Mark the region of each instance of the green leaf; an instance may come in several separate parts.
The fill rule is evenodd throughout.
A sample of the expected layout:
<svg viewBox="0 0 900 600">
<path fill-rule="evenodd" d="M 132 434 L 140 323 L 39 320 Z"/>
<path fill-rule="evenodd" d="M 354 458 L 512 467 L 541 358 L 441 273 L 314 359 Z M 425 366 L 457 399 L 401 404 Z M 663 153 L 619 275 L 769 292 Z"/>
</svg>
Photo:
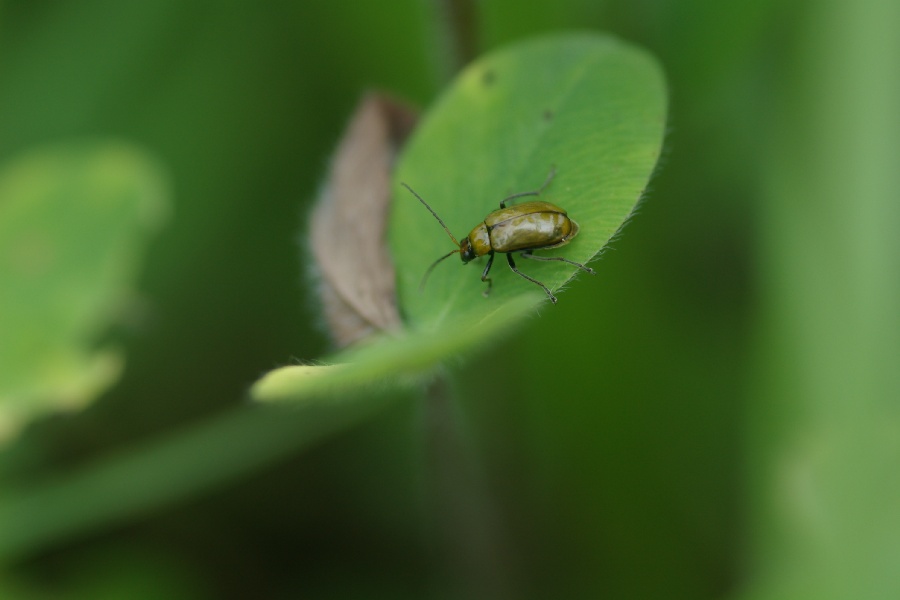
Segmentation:
<svg viewBox="0 0 900 600">
<path fill-rule="evenodd" d="M 422 121 L 404 151 L 397 168 L 389 236 L 398 277 L 398 295 L 409 329 L 396 337 L 384 339 L 367 348 L 324 360 L 341 368 L 289 367 L 273 372 L 254 387 L 254 398 L 268 400 L 305 397 L 329 391 L 360 389 L 375 382 L 420 374 L 447 360 L 468 355 L 480 344 L 488 343 L 547 299 L 539 288 L 510 272 L 502 255 L 495 262 L 493 293 L 484 299 L 480 278 L 484 257 L 464 270 L 450 260 L 434 271 L 423 294 L 418 290 L 421 277 L 433 260 L 454 248 L 431 214 L 399 183 L 405 182 L 423 196 L 461 238 L 509 194 L 538 188 L 554 165 L 558 173 L 541 198 L 561 205 L 580 226 L 580 233 L 569 246 L 544 253 L 584 263 L 596 256 L 627 220 L 644 191 L 661 150 L 666 118 L 666 88 L 659 65 L 646 53 L 610 37 L 591 34 L 566 34 L 525 42 L 491 54 L 469 66 Z M 576 268 L 564 263 L 520 260 L 519 268 L 557 291 L 573 277 Z"/>
<path fill-rule="evenodd" d="M 120 143 L 93 143 L 42 148 L 19 157 L 0 170 L 0 370 L 0 439 L 8 438 L 30 420 L 48 412 L 82 408 L 118 378 L 124 359 L 120 351 L 112 345 L 97 345 L 97 339 L 114 320 L 122 316 L 133 293 L 131 289 L 147 234 L 159 227 L 167 206 L 165 186 L 156 166 L 134 148 Z"/>
<path fill-rule="evenodd" d="M 660 152 L 666 121 L 666 88 L 658 64 L 646 53 L 610 37 L 588 34 L 570 34 L 537 39 L 488 55 L 465 70 L 416 131 L 397 168 L 397 181 L 407 183 L 424 198 L 460 240 L 508 195 L 538 189 L 554 164 L 558 173 L 540 198 L 563 207 L 580 226 L 580 234 L 567 246 L 538 254 L 564 257 L 584 264 L 597 255 L 629 217 L 647 184 Z M 438 266 L 429 279 L 424 294 L 418 291 L 420 280 L 431 262 L 453 249 L 452 243 L 430 214 L 406 189 L 395 187 L 391 234 L 402 308 L 413 326 L 432 329 L 450 315 L 477 314 L 483 305 L 498 306 L 539 288 L 511 272 L 503 256 L 496 256 L 492 270 L 493 290 L 485 300 L 480 276 L 487 257 L 461 268 L 454 256 Z M 572 278 L 577 268 L 564 263 L 517 260 L 518 268 L 556 291 Z"/>
</svg>

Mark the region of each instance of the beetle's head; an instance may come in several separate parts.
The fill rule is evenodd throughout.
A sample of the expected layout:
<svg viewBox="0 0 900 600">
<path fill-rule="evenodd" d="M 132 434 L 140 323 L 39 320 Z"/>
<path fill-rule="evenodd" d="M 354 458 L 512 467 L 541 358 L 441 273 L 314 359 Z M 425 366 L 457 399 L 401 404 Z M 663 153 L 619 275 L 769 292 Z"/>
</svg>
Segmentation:
<svg viewBox="0 0 900 600">
<path fill-rule="evenodd" d="M 463 263 L 467 263 L 476 258 L 476 255 L 473 247 L 470 242 L 469 237 L 465 237 L 460 244 L 460 253 L 461 259 Z"/>
</svg>

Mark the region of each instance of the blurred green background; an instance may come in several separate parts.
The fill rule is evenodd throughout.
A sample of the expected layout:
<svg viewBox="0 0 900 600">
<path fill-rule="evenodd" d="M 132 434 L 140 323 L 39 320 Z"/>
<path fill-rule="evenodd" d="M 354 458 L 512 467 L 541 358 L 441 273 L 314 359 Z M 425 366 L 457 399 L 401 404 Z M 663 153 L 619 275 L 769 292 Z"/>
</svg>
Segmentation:
<svg viewBox="0 0 900 600">
<path fill-rule="evenodd" d="M 149 246 L 139 279 L 140 311 L 104 335 L 125 348 L 122 378 L 83 413 L 41 419 L 0 452 L 0 492 L 57 476 L 191 427 L 244 402 L 245 389 L 270 368 L 321 356 L 329 350 L 304 270 L 303 237 L 309 207 L 346 120 L 364 90 L 381 88 L 427 108 L 467 55 L 543 32 L 585 28 L 608 32 L 649 49 L 663 64 L 670 86 L 670 129 L 662 163 L 635 218 L 597 265 L 598 278 L 582 278 L 517 334 L 453 370 L 455 434 L 463 441 L 463 491 L 435 486 L 428 448 L 427 416 L 416 401 L 397 402 L 365 422 L 298 453 L 286 441 L 236 478 L 111 524 L 107 523 L 27 549 L 0 571 L 0 598 L 508 598 L 896 598 L 900 555 L 900 370 L 900 174 L 900 9 L 895 2 L 724 2 L 689 0 L 511 2 L 206 2 L 198 0 L 35 2 L 20 0 L 0 4 L 0 166 L 37 147 L 75 140 L 123 140 L 141 149 L 166 173 L 173 207 L 167 225 Z M 237 434 L 231 452 L 203 457 L 211 464 L 257 453 L 244 445 L 262 436 Z M 457 510 L 474 530 L 448 535 L 434 514 Z M 53 507 L 32 505 L 34 524 L 54 521 Z M 289 440 L 289 426 L 273 437 Z"/>
</svg>

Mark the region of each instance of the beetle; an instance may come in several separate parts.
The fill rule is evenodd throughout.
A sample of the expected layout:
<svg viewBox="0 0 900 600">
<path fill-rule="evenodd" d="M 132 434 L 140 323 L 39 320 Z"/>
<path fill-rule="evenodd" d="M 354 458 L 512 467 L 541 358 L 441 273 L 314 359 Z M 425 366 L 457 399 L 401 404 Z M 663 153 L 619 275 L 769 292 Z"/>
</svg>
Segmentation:
<svg viewBox="0 0 900 600">
<path fill-rule="evenodd" d="M 490 213 L 460 243 L 453 235 L 443 221 L 424 199 L 407 184 L 401 182 L 432 214 L 458 248 L 439 258 L 431 264 L 423 276 L 420 286 L 421 290 L 431 272 L 440 262 L 458 252 L 464 265 L 476 258 L 487 255 L 488 260 L 480 279 L 489 285 L 482 294 L 486 297 L 491 290 L 492 280 L 488 276 L 496 253 L 506 253 L 508 265 L 514 273 L 539 286 L 545 291 L 551 301 L 555 304 L 557 299 L 547 286 L 517 269 L 512 253 L 519 252 L 521 258 L 544 261 L 559 261 L 569 263 L 590 274 L 595 274 L 594 270 L 582 264 L 560 257 L 535 256 L 533 250 L 557 248 L 568 244 L 579 232 L 579 225 L 570 218 L 565 210 L 551 203 L 542 201 L 531 201 L 508 207 L 506 203 L 522 197 L 539 196 L 555 177 L 556 171 L 553 167 L 546 180 L 538 190 L 513 194 L 500 201 L 500 209 Z"/>
</svg>

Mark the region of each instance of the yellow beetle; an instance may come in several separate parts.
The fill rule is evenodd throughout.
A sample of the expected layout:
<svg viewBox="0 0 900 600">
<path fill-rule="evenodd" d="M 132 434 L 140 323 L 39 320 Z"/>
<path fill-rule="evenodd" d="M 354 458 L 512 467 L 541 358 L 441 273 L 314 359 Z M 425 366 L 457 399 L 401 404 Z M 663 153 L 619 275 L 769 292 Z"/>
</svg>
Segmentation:
<svg viewBox="0 0 900 600">
<path fill-rule="evenodd" d="M 514 194 L 501 201 L 499 210 L 493 211 L 464 238 L 462 242 L 458 242 L 438 215 L 408 184 L 402 183 L 435 217 L 458 248 L 439 258 L 429 267 L 423 277 L 420 288 L 424 287 L 426 281 L 432 270 L 443 260 L 456 253 L 460 253 L 462 262 L 467 263 L 481 256 L 488 255 L 488 261 L 480 278 L 489 285 L 483 293 L 487 297 L 493 283 L 488 276 L 496 252 L 507 254 L 508 263 L 512 271 L 542 288 L 554 304 L 558 300 L 544 284 L 518 270 L 511 253 L 519 251 L 522 258 L 546 261 L 561 261 L 571 264 L 588 273 L 595 274 L 594 270 L 582 264 L 560 257 L 533 256 L 532 250 L 556 248 L 567 244 L 577 235 L 579 228 L 576 222 L 569 218 L 565 210 L 549 202 L 531 201 L 507 208 L 506 203 L 517 198 L 529 196 L 539 196 L 555 176 L 555 169 L 551 169 L 547 179 L 538 190 Z"/>
</svg>

